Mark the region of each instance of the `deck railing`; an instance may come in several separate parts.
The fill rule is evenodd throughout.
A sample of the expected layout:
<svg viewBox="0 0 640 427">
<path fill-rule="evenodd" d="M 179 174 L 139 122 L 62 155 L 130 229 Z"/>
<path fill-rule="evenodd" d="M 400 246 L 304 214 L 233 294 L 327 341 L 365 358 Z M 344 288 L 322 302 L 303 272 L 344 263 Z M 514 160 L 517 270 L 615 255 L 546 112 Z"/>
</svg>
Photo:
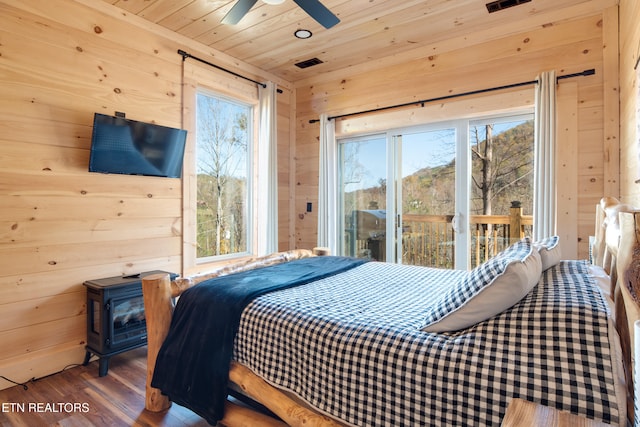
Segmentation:
<svg viewBox="0 0 640 427">
<path fill-rule="evenodd" d="M 455 234 L 451 224 L 454 216 L 448 215 L 425 215 L 403 214 L 402 219 L 403 232 L 402 237 L 402 264 L 409 264 L 434 267 L 453 268 L 455 248 Z M 470 232 L 470 259 L 472 268 L 484 262 L 506 248 L 512 243 L 526 236 L 532 236 L 533 219 L 532 215 L 524 215 L 522 207 L 514 202 L 510 209 L 510 215 L 472 215 L 469 222 Z M 384 256 L 386 240 L 383 235 L 373 238 L 357 240 L 355 247 L 357 251 L 354 255 L 360 256 L 364 254 L 378 260 L 384 260 Z"/>
</svg>

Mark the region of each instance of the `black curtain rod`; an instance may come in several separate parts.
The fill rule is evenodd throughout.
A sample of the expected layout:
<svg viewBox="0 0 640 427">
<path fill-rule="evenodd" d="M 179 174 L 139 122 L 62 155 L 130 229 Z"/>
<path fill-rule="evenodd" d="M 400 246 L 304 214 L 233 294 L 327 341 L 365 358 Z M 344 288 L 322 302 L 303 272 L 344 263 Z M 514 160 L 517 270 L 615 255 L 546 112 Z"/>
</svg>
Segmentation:
<svg viewBox="0 0 640 427">
<path fill-rule="evenodd" d="M 200 58 L 192 55 L 180 49 L 176 52 L 181 55 L 184 62 L 187 58 L 191 58 L 195 60 L 215 68 L 222 71 L 226 72 L 235 76 L 251 82 L 264 88 L 266 88 L 266 84 L 252 79 L 217 65 Z M 277 89 L 277 93 L 283 93 L 281 89 Z"/>
<path fill-rule="evenodd" d="M 328 120 L 332 120 L 351 116 L 382 111 L 392 109 L 410 106 L 419 105 L 423 108 L 425 103 L 433 102 L 460 97 L 513 88 L 533 84 L 537 84 L 539 80 L 532 80 L 530 81 L 517 83 L 501 86 L 462 93 L 449 95 L 428 99 L 383 107 L 335 116 L 328 117 Z M 587 76 L 595 74 L 595 69 L 589 69 L 582 72 L 559 76 L 555 79 L 558 80 L 580 76 Z M 316 123 L 320 121 L 319 119 L 311 119 L 308 123 Z"/>
</svg>

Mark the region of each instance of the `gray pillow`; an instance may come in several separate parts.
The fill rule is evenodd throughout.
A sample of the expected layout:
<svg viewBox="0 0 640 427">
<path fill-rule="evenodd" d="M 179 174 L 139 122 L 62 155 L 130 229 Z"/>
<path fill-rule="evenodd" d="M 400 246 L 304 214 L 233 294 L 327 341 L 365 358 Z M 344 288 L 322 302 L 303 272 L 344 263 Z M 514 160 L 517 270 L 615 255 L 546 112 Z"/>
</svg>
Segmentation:
<svg viewBox="0 0 640 427">
<path fill-rule="evenodd" d="M 454 331 L 466 328 L 492 317 L 511 307 L 523 298 L 539 281 L 542 270 L 541 258 L 537 250 L 533 248 L 529 239 L 525 238 L 474 269 L 457 282 L 455 286 L 445 293 L 427 313 L 422 330 L 428 332 L 441 332 Z"/>
<path fill-rule="evenodd" d="M 559 244 L 559 236 L 551 236 L 539 241 L 533 243 L 534 246 L 538 251 L 540 255 L 542 264 L 542 272 L 556 265 L 560 262 L 561 258 L 561 252 Z"/>
</svg>

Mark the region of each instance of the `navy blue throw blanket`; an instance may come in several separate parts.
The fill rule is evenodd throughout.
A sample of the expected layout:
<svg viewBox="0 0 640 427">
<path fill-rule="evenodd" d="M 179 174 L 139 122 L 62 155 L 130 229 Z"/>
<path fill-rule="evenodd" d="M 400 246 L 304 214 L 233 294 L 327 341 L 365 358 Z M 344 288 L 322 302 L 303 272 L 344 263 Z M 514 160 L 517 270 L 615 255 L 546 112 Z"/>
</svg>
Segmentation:
<svg viewBox="0 0 640 427">
<path fill-rule="evenodd" d="M 190 409 L 214 425 L 223 417 L 228 381 L 228 372 L 233 353 L 233 346 L 243 309 L 257 296 L 273 291 L 284 289 L 318 280 L 350 269 L 362 264 L 365 260 L 345 257 L 322 256 L 301 259 L 207 280 L 185 291 L 176 305 L 168 335 L 159 352 L 151 385 L 159 389 L 174 402 Z"/>
</svg>

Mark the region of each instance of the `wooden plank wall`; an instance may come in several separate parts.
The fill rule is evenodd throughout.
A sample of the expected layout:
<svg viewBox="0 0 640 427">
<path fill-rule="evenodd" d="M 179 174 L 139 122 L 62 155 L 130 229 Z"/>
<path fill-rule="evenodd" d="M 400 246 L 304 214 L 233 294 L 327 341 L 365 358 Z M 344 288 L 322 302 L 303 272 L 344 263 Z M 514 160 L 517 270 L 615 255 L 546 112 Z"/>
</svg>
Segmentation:
<svg viewBox="0 0 640 427">
<path fill-rule="evenodd" d="M 618 195 L 618 160 L 604 157 L 605 141 L 614 147 L 618 140 L 617 1 L 595 1 L 554 12 L 553 16 L 532 15 L 528 22 L 519 23 L 517 31 L 510 25 L 511 33 L 499 36 L 492 27 L 478 32 L 477 37 L 469 38 L 454 45 L 448 42 L 425 48 L 423 58 L 397 66 L 387 66 L 363 71 L 363 67 L 358 67 L 356 73 L 339 75 L 327 74 L 296 83 L 297 119 L 296 142 L 297 160 L 296 167 L 295 244 L 301 248 L 314 246 L 317 238 L 317 216 L 304 211 L 307 202 L 317 203 L 319 125 L 308 123 L 324 112 L 331 116 L 526 81 L 534 80 L 540 72 L 555 69 L 559 75 L 595 68 L 596 75 L 572 79 L 573 88 L 558 86 L 563 99 L 558 127 L 564 154 L 574 157 L 571 164 L 561 164 L 562 173 L 574 176 L 559 192 L 567 197 L 562 200 L 561 225 L 569 244 L 565 256 L 586 258 L 588 254 L 588 236 L 592 234 L 594 205 L 604 193 Z M 437 104 L 454 114 L 469 115 L 488 108 L 485 97 L 480 96 L 469 101 Z M 410 111 L 404 115 L 404 123 L 416 123 Z M 529 99 L 522 100 L 523 104 L 531 103 L 534 95 L 532 86 Z M 572 100 L 563 95 L 569 90 L 576 92 Z M 386 120 L 384 116 L 371 116 L 370 121 Z M 494 103 L 493 108 L 502 109 L 501 103 Z M 462 106 L 455 112 L 457 103 Z"/>
<path fill-rule="evenodd" d="M 637 129 L 640 125 L 636 111 L 640 108 L 640 82 L 638 78 L 640 66 L 638 60 L 640 51 L 640 2 L 636 0 L 620 0 L 620 78 L 621 96 L 620 113 L 621 161 L 620 165 L 621 177 L 621 198 L 627 203 L 640 207 L 640 164 L 640 133 Z"/>
<path fill-rule="evenodd" d="M 125 111 L 130 118 L 181 127 L 181 58 L 175 53 L 179 47 L 205 57 L 212 51 L 117 11 L 105 2 L 89 0 L 0 0 L 0 192 L 0 374 L 19 381 L 48 374 L 83 359 L 85 335 L 85 280 L 160 268 L 180 273 L 182 254 L 181 180 L 89 174 L 87 169 L 93 112 Z M 576 129 L 563 128 L 577 146 L 576 196 L 569 206 L 578 216 L 574 231 L 580 256 L 586 255 L 586 239 L 593 229 L 593 206 L 605 191 L 615 191 L 618 169 L 615 157 L 605 156 L 605 147 L 615 153 L 618 139 L 617 92 L 617 0 L 593 0 L 549 16 L 533 15 L 529 27 L 500 36 L 490 27 L 470 40 L 451 40 L 428 49 L 421 60 L 375 69 L 362 65 L 349 72 L 325 75 L 298 83 L 295 87 L 275 79 L 286 92 L 279 97 L 280 248 L 315 246 L 316 240 L 318 126 L 307 123 L 323 112 L 338 114 L 531 79 L 544 70 L 555 69 L 561 74 L 596 68 L 596 75 L 575 80 Z M 636 84 L 626 68 L 637 56 L 639 7 L 634 0 L 622 0 L 622 73 L 625 92 Z M 623 170 L 621 193 L 637 202 L 640 197 L 637 184 L 628 184 L 638 165 L 630 162 Z M 233 59 L 216 53 L 215 62 L 254 78 L 270 77 L 249 66 L 238 67 Z M 622 126 L 623 157 L 637 156 L 634 130 L 627 124 Z M 623 97 L 622 112 L 625 122 L 630 121 L 632 98 Z M 313 212 L 306 213 L 306 202 L 313 202 Z M 0 389 L 12 385 L 0 379 Z"/>
<path fill-rule="evenodd" d="M 221 54 L 209 58 L 210 50 L 117 10 L 107 3 L 88 0 L 0 0 L 0 224 L 0 374 L 18 382 L 49 374 L 83 360 L 86 331 L 85 280 L 159 269 L 180 273 L 182 268 L 182 185 L 180 179 L 87 173 L 93 112 L 110 114 L 122 110 L 129 118 L 181 128 L 181 56 L 176 53 L 179 48 L 253 78 L 270 78 L 285 90 L 278 100 L 281 165 L 281 247 L 289 248 L 289 159 L 291 87 L 246 65 L 240 70 L 235 62 Z M 0 379 L 0 389 L 13 385 Z"/>
</svg>

